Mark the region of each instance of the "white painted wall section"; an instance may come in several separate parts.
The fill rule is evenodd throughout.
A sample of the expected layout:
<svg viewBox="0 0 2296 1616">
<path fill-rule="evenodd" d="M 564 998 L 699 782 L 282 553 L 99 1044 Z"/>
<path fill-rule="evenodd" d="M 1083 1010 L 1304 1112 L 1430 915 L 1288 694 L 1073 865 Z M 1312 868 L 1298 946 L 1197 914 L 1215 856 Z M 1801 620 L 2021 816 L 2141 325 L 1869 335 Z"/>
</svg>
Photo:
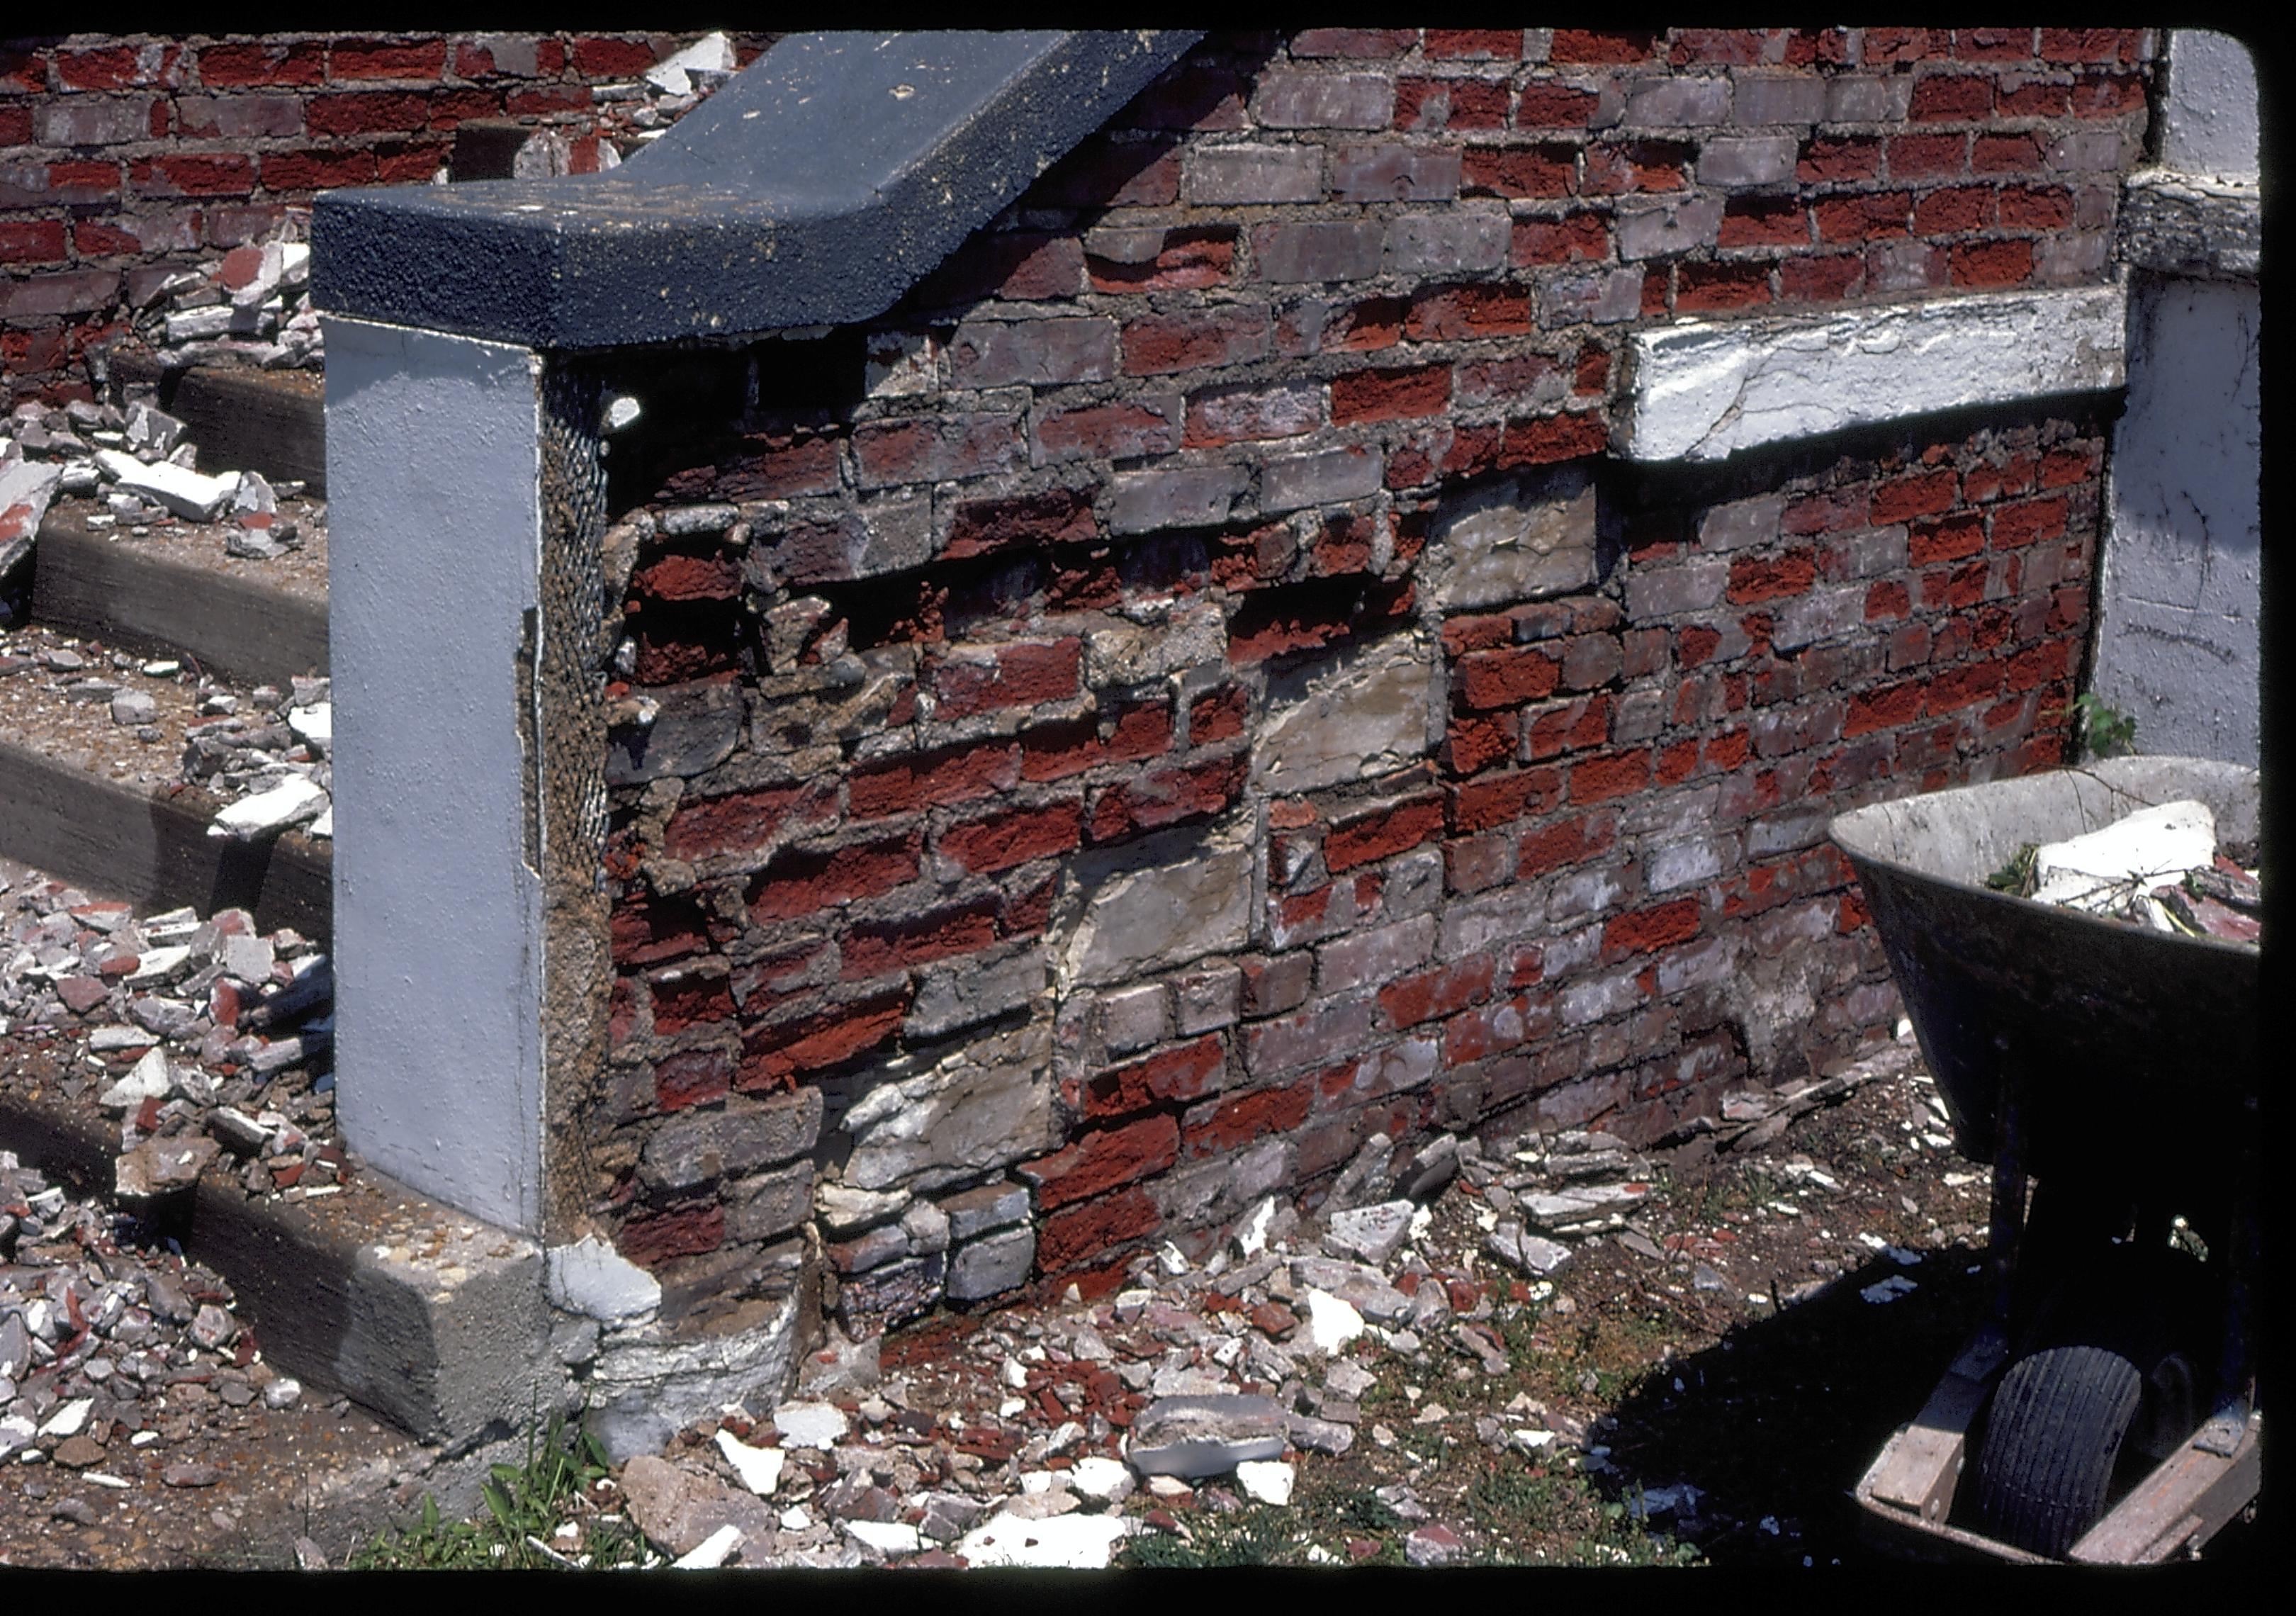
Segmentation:
<svg viewBox="0 0 2296 1616">
<path fill-rule="evenodd" d="M 469 1214 L 532 1234 L 538 1228 L 542 1183 L 542 890 L 525 852 L 518 657 L 526 615 L 537 606 L 540 548 L 538 358 L 525 349 L 332 316 L 325 321 L 332 660 L 336 732 L 334 900 L 339 1110 L 348 1142 L 381 1170 Z"/>
<path fill-rule="evenodd" d="M 1718 461 L 1746 449 L 1936 411 L 2118 388 L 2124 381 L 2125 292 L 2117 286 L 1976 295 L 1857 308 L 1831 316 L 1686 323 L 1637 334 L 1632 340 L 1629 391 L 1613 435 L 1618 451 L 1636 462 Z"/>
<path fill-rule="evenodd" d="M 2254 62 L 2247 47 L 2238 40 L 2211 30 L 2172 30 L 2169 40 L 2167 97 L 2162 117 L 2159 161 L 2162 167 L 2188 173 L 2254 176 L 2259 171 L 2258 86 Z"/>
</svg>

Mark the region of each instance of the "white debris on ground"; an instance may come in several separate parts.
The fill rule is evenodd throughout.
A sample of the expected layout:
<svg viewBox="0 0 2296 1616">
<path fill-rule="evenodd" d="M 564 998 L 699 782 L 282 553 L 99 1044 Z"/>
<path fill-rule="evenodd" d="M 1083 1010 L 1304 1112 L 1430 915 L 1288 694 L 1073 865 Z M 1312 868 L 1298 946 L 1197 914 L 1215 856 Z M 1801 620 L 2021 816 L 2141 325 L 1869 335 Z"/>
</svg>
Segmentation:
<svg viewBox="0 0 2296 1616">
<path fill-rule="evenodd" d="M 229 1285 L 211 1271 L 165 1251 L 125 1251 L 106 1212 L 0 1150 L 0 1463 L 53 1467 L 56 1481 L 28 1484 L 27 1497 L 53 1499 L 54 1518 L 93 1525 L 94 1514 L 78 1489 L 127 1489 L 119 1471 L 136 1472 L 158 1457 L 161 1484 L 175 1489 L 210 1488 L 223 1473 L 205 1458 L 211 1440 L 233 1433 L 250 1414 L 295 1407 L 303 1388 L 263 1362 L 254 1334 L 242 1325 Z"/>
<path fill-rule="evenodd" d="M 2220 847 L 2213 815 L 2205 802 L 2184 800 L 2141 809 L 2084 835 L 2026 848 L 1988 883 L 2014 895 L 2165 932 L 2253 945 L 2261 938 L 2260 872 Z"/>
<path fill-rule="evenodd" d="M 48 1039 L 63 1099 L 99 1109 L 119 1130 L 114 1189 L 135 1208 L 226 1177 L 253 1195 L 299 1199 L 332 1190 L 351 1169 L 333 1125 L 332 966 L 316 944 L 285 927 L 263 934 L 244 910 L 226 909 L 204 919 L 188 907 L 139 918 L 126 904 L 94 899 L 59 882 L 36 877 L 0 885 L 0 1030 L 17 1039 Z"/>
</svg>

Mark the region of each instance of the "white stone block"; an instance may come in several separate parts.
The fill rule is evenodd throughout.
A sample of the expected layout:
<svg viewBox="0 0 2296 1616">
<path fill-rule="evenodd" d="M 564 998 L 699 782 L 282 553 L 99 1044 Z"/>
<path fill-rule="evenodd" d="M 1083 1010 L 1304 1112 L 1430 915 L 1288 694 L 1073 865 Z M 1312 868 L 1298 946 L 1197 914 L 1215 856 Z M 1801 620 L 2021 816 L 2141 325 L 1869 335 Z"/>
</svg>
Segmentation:
<svg viewBox="0 0 2296 1616">
<path fill-rule="evenodd" d="M 2118 286 L 1988 294 L 1862 308 L 1824 317 L 1688 323 L 1639 333 L 1633 338 L 1631 389 L 1613 436 L 1621 453 L 1638 462 L 1717 461 L 1760 444 L 1795 440 L 1923 413 L 2117 388 L 2124 381 L 2125 292 Z"/>
</svg>

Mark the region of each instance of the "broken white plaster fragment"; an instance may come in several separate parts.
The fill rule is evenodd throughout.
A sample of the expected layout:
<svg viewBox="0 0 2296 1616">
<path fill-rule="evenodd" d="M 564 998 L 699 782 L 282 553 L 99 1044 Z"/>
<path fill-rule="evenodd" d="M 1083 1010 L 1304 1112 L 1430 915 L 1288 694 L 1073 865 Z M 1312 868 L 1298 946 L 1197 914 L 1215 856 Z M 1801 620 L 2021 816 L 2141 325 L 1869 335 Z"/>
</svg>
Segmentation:
<svg viewBox="0 0 2296 1616">
<path fill-rule="evenodd" d="M 165 461 L 147 465 L 128 454 L 102 448 L 94 455 L 100 469 L 125 490 L 156 502 L 177 516 L 198 522 L 212 521 L 237 490 L 240 474 L 234 472 L 211 477 Z"/>
<path fill-rule="evenodd" d="M 208 828 L 209 836 L 233 836 L 243 841 L 271 832 L 282 830 L 301 819 L 316 818 L 327 804 L 327 793 L 313 781 L 302 775 L 289 775 L 272 789 L 236 800 L 219 810 Z"/>
<path fill-rule="evenodd" d="M 1364 1333 L 1365 1326 L 1362 1314 L 1349 1301 L 1312 1287 L 1307 1293 L 1309 1314 L 1309 1335 L 1314 1350 L 1328 1354 L 1335 1351 Z"/>
<path fill-rule="evenodd" d="M 716 1444 L 743 1484 L 754 1495 L 769 1497 L 777 1487 L 787 1456 L 781 1449 L 752 1447 L 734 1437 L 730 1431 L 721 1429 L 716 1435 Z"/>
<path fill-rule="evenodd" d="M 1797 439 L 1934 411 L 2117 388 L 2125 382 L 2126 289 L 2115 286 L 1985 294 L 1860 308 L 1833 316 L 1685 323 L 1640 333 L 1633 339 L 1630 392 L 1614 436 L 1621 453 L 1637 462 L 1717 461 L 1759 444 Z"/>
<path fill-rule="evenodd" d="M 551 1249 L 547 1254 L 547 1292 L 552 1302 L 562 1308 L 608 1322 L 645 1315 L 659 1307 L 661 1289 L 653 1276 L 620 1256 L 610 1244 L 592 1235 L 573 1244 Z"/>
<path fill-rule="evenodd" d="M 2204 802 L 2186 800 L 2152 807 L 2128 816 L 2097 831 L 2039 847 L 2035 853 L 2036 901 L 2083 909 L 2100 909 L 2131 896 L 2135 887 L 2177 876 L 2190 869 L 2209 865 L 2216 853 L 2214 815 Z"/>
</svg>

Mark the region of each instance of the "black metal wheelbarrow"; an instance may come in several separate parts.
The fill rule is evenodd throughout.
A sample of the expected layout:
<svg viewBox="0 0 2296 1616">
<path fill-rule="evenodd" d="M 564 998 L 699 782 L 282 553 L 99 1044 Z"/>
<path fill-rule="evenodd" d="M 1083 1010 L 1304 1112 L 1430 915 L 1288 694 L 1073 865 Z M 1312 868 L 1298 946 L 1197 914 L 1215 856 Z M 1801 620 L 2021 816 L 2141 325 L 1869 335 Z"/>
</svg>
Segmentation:
<svg viewBox="0 0 2296 1616">
<path fill-rule="evenodd" d="M 2221 847 L 2258 839 L 2257 771 L 2204 759 L 2133 757 L 1881 804 L 1836 817 L 1831 835 L 1851 860 L 1962 1154 L 1992 1167 L 1992 1308 L 1913 1422 L 1892 1437 L 1855 1489 L 1869 1528 L 1900 1548 L 2014 1560 L 2136 1563 L 2191 1554 L 2255 1500 L 2261 1459 L 2253 1330 L 2259 1269 L 2258 947 L 2148 930 L 1989 890 L 1985 881 L 2026 847 L 2098 830 L 2140 808 L 2191 797 L 2210 806 Z"/>
</svg>

